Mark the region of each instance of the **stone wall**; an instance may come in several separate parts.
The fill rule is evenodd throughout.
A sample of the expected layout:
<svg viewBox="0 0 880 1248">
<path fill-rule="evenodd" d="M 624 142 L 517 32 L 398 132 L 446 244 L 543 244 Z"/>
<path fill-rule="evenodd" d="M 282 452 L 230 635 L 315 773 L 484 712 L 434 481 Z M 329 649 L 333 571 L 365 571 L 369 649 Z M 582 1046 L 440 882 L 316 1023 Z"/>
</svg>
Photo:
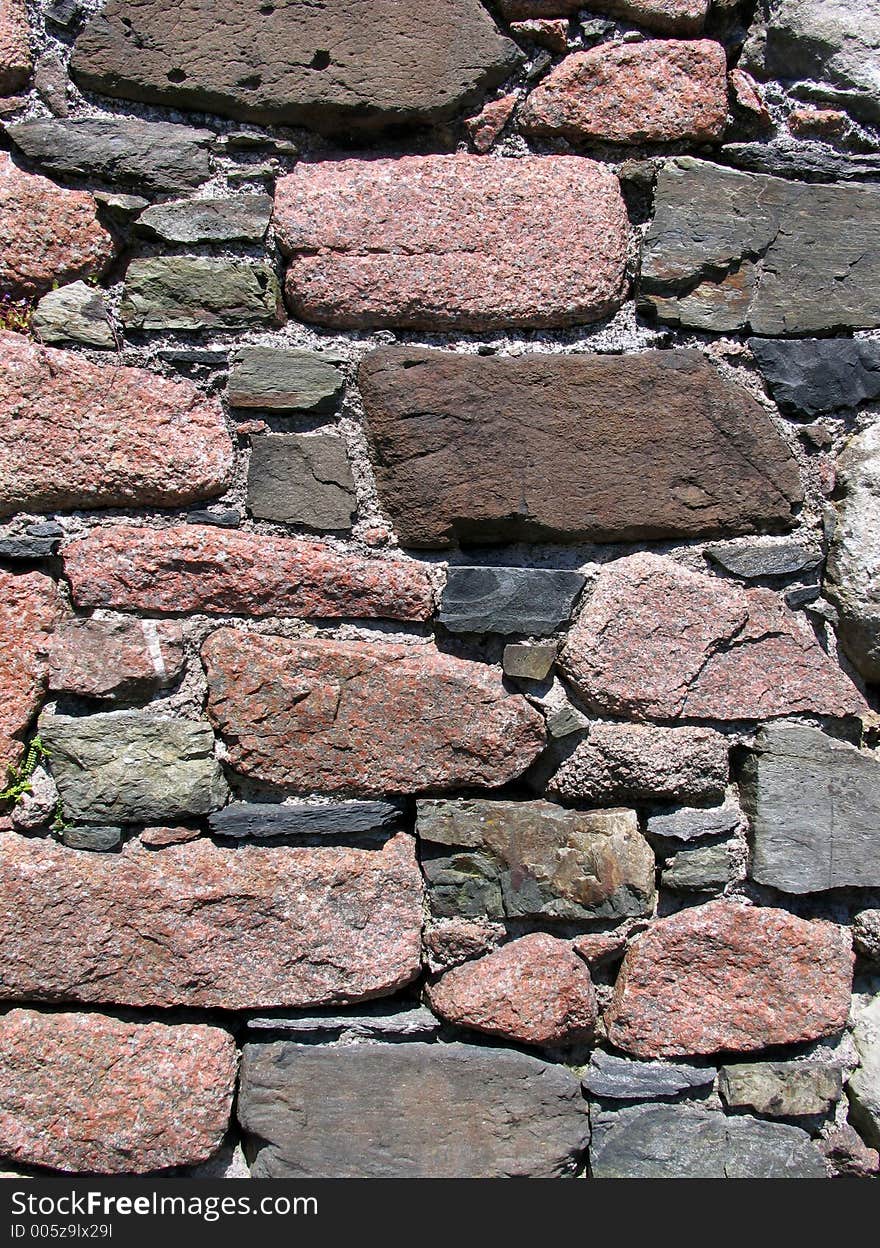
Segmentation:
<svg viewBox="0 0 880 1248">
<path fill-rule="evenodd" d="M 0 0 L 0 414 L 0 739 L 8 780 L 0 810 L 0 1157 L 8 1171 L 286 1176 L 815 1176 L 877 1173 L 880 1141 L 880 553 L 880 127 L 880 4 L 717 0 L 440 0 L 179 2 L 140 0 Z"/>
</svg>

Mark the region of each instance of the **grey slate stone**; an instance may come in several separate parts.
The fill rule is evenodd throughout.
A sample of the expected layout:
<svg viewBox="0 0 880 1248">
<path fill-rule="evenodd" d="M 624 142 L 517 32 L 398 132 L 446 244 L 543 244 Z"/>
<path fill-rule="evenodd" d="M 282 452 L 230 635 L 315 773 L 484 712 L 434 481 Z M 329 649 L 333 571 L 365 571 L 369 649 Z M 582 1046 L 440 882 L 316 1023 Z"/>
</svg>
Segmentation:
<svg viewBox="0 0 880 1248">
<path fill-rule="evenodd" d="M 723 889 L 733 879 L 733 865 L 730 846 L 726 842 L 714 845 L 692 847 L 681 850 L 669 860 L 661 875 L 662 887 L 683 892 L 711 892 Z"/>
<path fill-rule="evenodd" d="M 794 541 L 784 540 L 768 545 L 744 545 L 740 543 L 724 543 L 705 548 L 705 556 L 713 563 L 744 580 L 750 580 L 791 575 L 818 567 L 822 562 L 822 554 Z"/>
<path fill-rule="evenodd" d="M 99 852 L 104 852 L 116 849 L 121 843 L 121 828 L 111 826 L 81 826 L 65 827 L 60 834 L 60 838 L 63 844 L 69 848 Z"/>
<path fill-rule="evenodd" d="M 880 887 L 880 761 L 872 755 L 811 727 L 781 722 L 761 727 L 745 765 L 740 787 L 744 808 L 750 819 L 753 841 L 751 876 L 758 882 L 797 895 L 841 887 Z"/>
<path fill-rule="evenodd" d="M 94 197 L 108 215 L 122 222 L 128 223 L 132 217 L 141 212 L 149 205 L 149 201 L 141 196 L 119 192 L 107 192 L 95 190 Z"/>
<path fill-rule="evenodd" d="M 843 153 L 816 142 L 802 141 L 796 144 L 780 143 L 745 142 L 726 144 L 720 149 L 720 156 L 737 168 L 757 173 L 822 182 L 845 181 L 866 181 L 880 178 L 880 156 L 872 154 L 859 154 Z"/>
<path fill-rule="evenodd" d="M 188 512 L 185 519 L 188 524 L 201 525 L 210 525 L 223 528 L 237 528 L 241 522 L 241 513 L 236 507 L 219 510 L 201 509 Z"/>
<path fill-rule="evenodd" d="M 191 815 L 205 815 L 223 805 L 229 791 L 213 752 L 214 736 L 208 722 L 173 719 L 148 710 L 104 713 L 81 717 L 44 714 L 40 721 L 40 734 L 50 758 L 50 769 L 59 791 L 65 820 L 103 826 L 131 822 L 160 824 Z"/>
<path fill-rule="evenodd" d="M 316 532 L 351 530 L 357 504 L 354 481 L 344 438 L 331 434 L 302 435 L 290 434 L 268 434 L 253 438 L 248 477 L 248 509 L 255 518 L 300 525 Z"/>
<path fill-rule="evenodd" d="M 163 122 L 148 122 L 135 119 L 100 117 L 24 121 L 8 126 L 6 132 L 18 148 L 37 165 L 56 174 L 157 192 L 179 191 L 200 185 L 212 175 L 207 147 L 213 139 L 212 131 Z"/>
<path fill-rule="evenodd" d="M 92 347 L 112 349 L 116 344 L 109 317 L 109 308 L 103 294 L 80 280 L 49 292 L 40 299 L 33 316 L 32 327 L 36 337 L 47 343 L 75 342 Z"/>
<path fill-rule="evenodd" d="M 394 1043 L 349 1046 L 305 1045 L 283 1041 L 244 1045 L 238 1111 L 254 1178 L 334 1178 L 559 1177 L 572 1174 L 589 1139 L 589 1124 L 578 1081 L 567 1069 L 518 1052 L 459 1044 Z"/>
<path fill-rule="evenodd" d="M 361 1039 L 374 1039 L 408 1037 L 434 1037 L 440 1029 L 440 1020 L 426 1007 L 417 1005 L 405 1008 L 391 1003 L 380 1002 L 371 1007 L 360 1006 L 352 1013 L 309 1013 L 297 1016 L 286 1015 L 257 1017 L 246 1020 L 249 1031 L 266 1031 L 296 1034 L 338 1034 L 344 1032 Z"/>
<path fill-rule="evenodd" d="M 58 545 L 58 538 L 18 536 L 20 537 L 0 538 L 0 559 L 25 562 L 38 561 L 52 556 Z"/>
<path fill-rule="evenodd" d="M 852 409 L 880 395 L 880 342 L 845 338 L 782 340 L 751 338 L 749 346 L 773 399 L 783 412 L 799 416 L 813 417 L 842 409 Z"/>
<path fill-rule="evenodd" d="M 280 296 L 276 275 L 269 264 L 236 259 L 208 257 L 164 257 L 132 260 L 127 270 L 120 311 L 123 324 L 129 329 L 241 329 L 271 324 L 277 320 Z"/>
<path fill-rule="evenodd" d="M 655 1061 L 639 1061 L 619 1056 L 597 1048 L 591 1055 L 590 1063 L 582 1080 L 582 1087 L 590 1094 L 601 1099 L 622 1100 L 649 1100 L 675 1096 L 692 1089 L 705 1088 L 714 1082 L 716 1071 L 714 1067 L 702 1067 L 685 1064 L 674 1064 Z"/>
<path fill-rule="evenodd" d="M 826 1178 L 826 1173 L 820 1152 L 807 1133 L 794 1125 L 766 1122 L 747 1116 L 730 1117 L 702 1108 L 676 1104 L 637 1106 L 593 1116 L 593 1138 L 590 1154 L 592 1173 L 594 1178 Z"/>
<path fill-rule="evenodd" d="M 758 1114 L 774 1118 L 811 1117 L 829 1113 L 842 1095 L 842 1074 L 841 1067 L 819 1062 L 757 1062 L 725 1066 L 720 1070 L 719 1089 L 726 1106 L 736 1109 L 748 1109 Z"/>
<path fill-rule="evenodd" d="M 505 675 L 518 679 L 543 680 L 551 673 L 557 654 L 556 644 L 544 645 L 531 645 L 514 643 L 504 646 L 502 665 Z"/>
<path fill-rule="evenodd" d="M 734 803 L 727 803 L 722 806 L 704 809 L 700 808 L 679 807 L 673 810 L 654 814 L 649 818 L 647 828 L 649 836 L 674 839 L 688 842 L 700 838 L 728 836 L 736 830 L 742 820 L 742 813 Z"/>
<path fill-rule="evenodd" d="M 641 306 L 654 309 L 660 322 L 727 331 L 749 327 L 756 335 L 804 334 L 854 328 L 870 328 L 880 324 L 880 251 L 875 245 L 880 222 L 880 188 L 861 185 L 816 185 L 747 173 L 687 157 L 666 160 L 658 176 L 654 217 L 643 242 Z"/>
<path fill-rule="evenodd" d="M 560 739 L 570 735 L 575 732 L 582 732 L 589 728 L 590 720 L 570 704 L 567 703 L 549 714 L 546 721 L 547 729 L 551 737 L 555 739 Z"/>
<path fill-rule="evenodd" d="M 399 806 L 383 801 L 342 801 L 323 804 L 308 803 L 280 804 L 235 802 L 212 814 L 209 819 L 210 830 L 216 836 L 261 839 L 282 836 L 346 836 L 377 831 L 398 826 L 403 815 Z"/>
<path fill-rule="evenodd" d="M 82 5 L 75 0 L 52 0 L 44 12 L 46 20 L 51 24 L 67 31 L 71 30 L 81 19 L 83 12 Z"/>
<path fill-rule="evenodd" d="M 234 407 L 321 413 L 334 411 L 342 392 L 345 379 L 337 366 L 338 358 L 302 350 L 270 347 L 247 346 L 239 349 L 231 356 L 228 394 L 230 405 Z"/>
<path fill-rule="evenodd" d="M 552 633 L 569 620 L 576 600 L 584 586 L 586 579 L 582 574 L 568 571 L 503 567 L 466 567 L 449 567 L 440 605 L 439 620 L 449 631 L 459 633 L 487 633 L 535 635 L 540 636 Z"/>
<path fill-rule="evenodd" d="M 188 244 L 216 242 L 260 242 L 265 236 L 271 217 L 273 202 L 269 195 L 245 194 L 226 199 L 199 199 L 159 204 L 146 208 L 135 221 L 135 228 L 139 233 L 168 242 Z"/>
</svg>

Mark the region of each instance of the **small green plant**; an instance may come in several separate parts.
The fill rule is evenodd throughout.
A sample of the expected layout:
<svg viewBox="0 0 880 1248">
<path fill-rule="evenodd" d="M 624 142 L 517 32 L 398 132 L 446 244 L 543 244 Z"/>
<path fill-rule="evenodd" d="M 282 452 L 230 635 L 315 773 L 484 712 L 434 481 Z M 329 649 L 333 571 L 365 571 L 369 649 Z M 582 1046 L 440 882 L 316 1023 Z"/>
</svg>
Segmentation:
<svg viewBox="0 0 880 1248">
<path fill-rule="evenodd" d="M 53 821 L 51 826 L 54 833 L 60 835 L 64 830 L 70 826 L 64 818 L 62 802 L 60 797 L 56 804 Z"/>
<path fill-rule="evenodd" d="M 4 294 L 0 303 L 0 330 L 6 330 L 23 334 L 30 334 L 34 312 L 34 305 L 26 300 L 13 301 L 8 294 Z"/>
<path fill-rule="evenodd" d="M 16 803 L 24 793 L 32 793 L 31 778 L 34 772 L 43 759 L 49 756 L 40 738 L 35 736 L 29 744 L 25 758 L 20 767 L 13 766 L 8 768 L 6 786 L 0 793 L 0 803 L 11 802 Z"/>
</svg>

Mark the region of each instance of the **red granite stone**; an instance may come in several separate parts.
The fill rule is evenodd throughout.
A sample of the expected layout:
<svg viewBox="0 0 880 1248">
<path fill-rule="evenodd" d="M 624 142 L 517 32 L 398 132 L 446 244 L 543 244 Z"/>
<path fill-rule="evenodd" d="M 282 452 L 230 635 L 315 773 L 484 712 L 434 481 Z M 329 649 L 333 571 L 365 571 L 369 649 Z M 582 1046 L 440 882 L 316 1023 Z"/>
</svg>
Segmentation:
<svg viewBox="0 0 880 1248">
<path fill-rule="evenodd" d="M 132 1174 L 204 1162 L 218 1150 L 229 1124 L 237 1067 L 236 1045 L 231 1035 L 219 1027 L 193 1023 L 129 1022 L 96 1013 L 44 1013 L 28 1009 L 13 1009 L 0 1019 L 0 1153 L 17 1163 L 50 1167 L 67 1173 Z"/>
<path fill-rule="evenodd" d="M 19 90 L 26 85 L 31 74 L 32 60 L 28 39 L 28 26 L 25 0 L 0 0 L 0 95 L 6 95 Z"/>
<path fill-rule="evenodd" d="M 619 1048 L 642 1058 L 756 1051 L 773 1046 L 806 1042 L 833 1034 L 845 1026 L 850 1006 L 853 958 L 847 930 L 826 921 L 807 921 L 780 910 L 719 900 L 658 920 L 629 947 L 616 984 L 613 999 L 605 1018 L 609 1040 Z"/>
<path fill-rule="evenodd" d="M 21 736 L 34 718 L 46 687 L 49 638 L 60 617 L 60 603 L 55 583 L 49 578 L 39 573 L 15 574 L 0 570 L 0 787 L 4 786 L 7 768 L 18 764 L 22 751 Z"/>
<path fill-rule="evenodd" d="M 465 121 L 465 126 L 475 152 L 483 154 L 491 150 L 511 116 L 519 98 L 513 93 L 487 103 L 478 115 Z"/>
<path fill-rule="evenodd" d="M 153 612 L 313 617 L 318 618 L 374 617 L 404 620 L 425 620 L 433 611 L 432 584 L 426 566 L 413 562 L 345 553 L 318 540 L 279 537 L 193 525 L 156 529 L 120 525 L 93 530 L 86 538 L 71 543 L 64 549 L 64 564 L 76 605 L 87 607 L 112 607 Z"/>
<path fill-rule="evenodd" d="M 50 645 L 49 664 L 49 689 L 92 698 L 122 699 L 151 692 L 174 683 L 180 676 L 184 667 L 183 633 L 177 622 L 122 619 L 90 619 L 66 619 L 57 629 Z"/>
<path fill-rule="evenodd" d="M 306 792 L 370 794 L 422 792 L 470 785 L 496 787 L 518 777 L 541 752 L 545 738 L 543 717 L 521 696 L 507 692 L 499 669 L 442 653 L 431 645 L 289 639 L 220 629 L 207 639 L 202 649 L 209 685 L 208 713 L 226 742 L 229 765 L 244 775 Z"/>
<path fill-rule="evenodd" d="M 569 21 L 562 19 L 535 19 L 512 23 L 510 29 L 515 36 L 533 42 L 554 52 L 563 52 L 567 50 Z"/>
</svg>

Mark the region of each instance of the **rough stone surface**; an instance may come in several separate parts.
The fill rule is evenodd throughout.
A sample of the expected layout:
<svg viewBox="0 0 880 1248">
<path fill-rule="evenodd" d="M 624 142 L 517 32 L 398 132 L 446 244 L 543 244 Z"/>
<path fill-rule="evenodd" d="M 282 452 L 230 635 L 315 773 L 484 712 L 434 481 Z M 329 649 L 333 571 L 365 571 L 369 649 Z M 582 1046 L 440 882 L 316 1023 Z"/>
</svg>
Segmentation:
<svg viewBox="0 0 880 1248">
<path fill-rule="evenodd" d="M 23 510 L 39 512 L 92 507 L 166 505 L 194 501 L 224 492 L 232 473 L 232 447 L 219 403 L 206 397 L 189 382 L 164 379 L 142 369 L 94 364 L 73 353 L 43 347 L 18 334 L 0 334 L 0 516 Z"/>
<path fill-rule="evenodd" d="M 454 916 L 445 918 L 432 918 L 423 932 L 423 941 L 428 969 L 434 974 L 490 952 L 506 940 L 506 930 L 503 924 L 481 919 L 471 919 Z"/>
<path fill-rule="evenodd" d="M 63 343 L 74 342 L 87 346 L 110 349 L 116 345 L 109 306 L 103 295 L 83 282 L 78 281 L 46 293 L 39 302 L 31 322 L 34 334 L 40 342 Z"/>
<path fill-rule="evenodd" d="M 548 784 L 548 791 L 564 798 L 581 800 L 596 804 L 619 801 L 678 802 L 718 800 L 723 796 L 728 778 L 728 746 L 725 737 L 712 729 L 697 727 L 662 727 L 638 724 L 596 723 L 591 725 L 588 736 L 561 765 Z"/>
<path fill-rule="evenodd" d="M 557 327 L 595 321 L 618 309 L 626 290 L 625 267 L 629 228 L 617 178 L 592 160 L 563 156 L 524 156 L 515 160 L 455 154 L 301 164 L 276 185 L 275 221 L 280 247 L 291 257 L 285 290 L 291 311 L 302 320 L 335 327 L 474 330 Z"/>
<path fill-rule="evenodd" d="M 880 541 L 877 536 L 880 524 L 880 422 L 874 421 L 866 429 L 852 437 L 836 463 L 836 478 L 839 497 L 836 522 L 828 554 L 825 590 L 839 612 L 839 638 L 848 658 L 868 682 L 880 682 Z"/>
<path fill-rule="evenodd" d="M 273 268 L 269 264 L 229 258 L 159 256 L 133 260 L 127 270 L 120 313 L 123 323 L 130 329 L 165 330 L 224 329 L 246 329 L 279 321 L 280 294 Z"/>
<path fill-rule="evenodd" d="M 842 409 L 851 409 L 880 396 L 880 341 L 836 338 L 830 339 L 783 340 L 751 338 L 749 346 L 772 396 L 782 411 L 797 416 L 811 418 Z"/>
<path fill-rule="evenodd" d="M 574 950 L 592 968 L 605 966 L 620 961 L 626 951 L 626 932 L 603 932 L 586 934 L 575 938 L 572 943 Z"/>
<path fill-rule="evenodd" d="M 814 728 L 795 724 L 780 723 L 762 727 L 746 764 L 740 787 L 743 805 L 750 818 L 753 847 L 750 873 L 757 882 L 799 895 L 839 887 L 880 887 L 880 848 L 876 832 L 880 811 L 880 760 L 871 752 L 861 751 Z"/>
<path fill-rule="evenodd" d="M 196 0 L 184 0 L 171 24 L 162 0 L 142 0 L 134 6 L 124 0 L 110 0 L 77 40 L 70 68 L 81 85 L 113 96 L 210 112 L 256 122 L 304 125 L 323 131 L 376 131 L 390 125 L 429 123 L 447 119 L 481 91 L 507 77 L 518 61 L 515 45 L 501 35 L 478 0 L 437 0 L 427 9 L 415 0 L 376 0 L 353 7 L 344 0 L 320 0 L 307 6 L 288 0 L 265 6 L 254 0 L 229 0 L 221 12 Z"/>
<path fill-rule="evenodd" d="M 702 31 L 710 0 L 590 0 L 590 12 L 608 14 L 663 33 L 692 34 Z M 574 14 L 584 7 L 582 0 L 500 0 L 499 7 L 503 16 L 509 19 L 551 17 Z"/>
<path fill-rule="evenodd" d="M 726 543 L 707 548 L 705 554 L 709 561 L 743 580 L 754 580 L 791 575 L 815 569 L 822 564 L 822 553 L 794 541 L 783 541 L 768 545 L 745 545 L 741 543 Z"/>
<path fill-rule="evenodd" d="M 653 350 L 627 356 L 536 354 L 488 357 L 400 346 L 368 354 L 359 372 L 380 497 L 405 545 L 443 547 L 455 541 L 478 543 L 529 539 L 618 541 L 675 536 L 726 535 L 789 527 L 803 492 L 793 457 L 766 414 L 742 388 L 727 380 L 696 350 Z"/>
<path fill-rule="evenodd" d="M 236 242 L 261 242 L 267 232 L 272 212 L 272 199 L 265 194 L 245 194 L 226 199 L 199 199 L 159 204 L 146 208 L 137 218 L 135 224 L 138 232 L 168 242 L 186 244 Z"/>
<path fill-rule="evenodd" d="M 49 1013 L 13 1008 L 0 1021 L 0 1152 L 17 1163 L 50 1167 L 66 1173 L 130 1174 L 204 1162 L 219 1148 L 230 1120 L 237 1063 L 235 1044 L 229 1033 L 217 1027 L 190 1023 L 128 1022 L 96 1013 Z"/>
<path fill-rule="evenodd" d="M 585 577 L 578 572 L 507 567 L 450 566 L 440 602 L 439 622 L 450 632 L 516 634 L 543 636 L 552 633 L 570 620 L 574 604 L 585 583 Z"/>
<path fill-rule="evenodd" d="M 18 764 L 21 752 L 21 738 L 38 709 L 47 681 L 47 653 L 50 636 L 61 614 L 61 607 L 54 581 L 39 573 L 15 574 L 0 570 L 0 742 L 0 784 L 5 785 L 7 768 Z"/>
<path fill-rule="evenodd" d="M 222 629 L 209 636 L 202 649 L 209 685 L 209 713 L 226 742 L 230 765 L 242 774 L 305 792 L 350 793 L 367 796 L 473 785 L 495 787 L 515 778 L 534 760 L 544 744 L 543 717 L 522 698 L 504 691 L 500 672 L 479 663 L 443 654 L 430 645 L 285 639 Z"/>
<path fill-rule="evenodd" d="M 609 1039 L 617 1047 L 642 1058 L 753 1051 L 776 1045 L 799 1043 L 830 1035 L 842 1029 L 849 1015 L 852 966 L 848 931 L 825 921 L 807 921 L 769 907 L 757 908 L 719 899 L 657 921 L 627 950 L 606 1020 Z"/>
<path fill-rule="evenodd" d="M 415 1043 L 334 1048 L 295 1045 L 284 1041 L 265 1045 L 247 1044 L 244 1049 L 238 1113 L 252 1157 L 251 1166 L 254 1178 L 363 1177 L 421 1178 L 559 1177 L 573 1172 L 589 1139 L 589 1124 L 577 1081 L 569 1071 L 518 1052 L 457 1044 L 429 1045 Z"/>
<path fill-rule="evenodd" d="M 55 174 L 156 192 L 184 191 L 199 185 L 212 176 L 208 148 L 214 136 L 212 131 L 164 122 L 148 122 L 132 118 L 103 116 L 62 119 L 37 119 L 10 124 L 6 129 L 15 146 L 39 166 Z"/>
<path fill-rule="evenodd" d="M 24 0 L 4 0 L 0 7 L 0 95 L 8 95 L 19 90 L 27 84 L 32 68 L 32 59 L 29 46 L 27 17 Z"/>
<path fill-rule="evenodd" d="M 698 838 L 728 836 L 737 830 L 743 817 L 739 808 L 733 802 L 707 809 L 682 807 L 672 810 L 653 814 L 648 818 L 647 830 L 649 835 L 689 842 Z"/>
<path fill-rule="evenodd" d="M 880 963 L 880 909 L 866 909 L 855 915 L 853 922 L 853 939 L 856 950 L 863 956 L 873 962 Z"/>
<path fill-rule="evenodd" d="M 294 434 L 269 434 L 253 438 L 248 479 L 248 508 L 255 518 L 299 525 L 311 531 L 324 532 L 350 530 L 357 505 L 354 480 L 344 438 L 331 434 L 298 435 Z"/>
<path fill-rule="evenodd" d="M 513 643 L 505 646 L 503 654 L 503 669 L 505 674 L 515 679 L 544 680 L 549 676 L 556 658 L 557 649 L 556 645 L 533 645 Z"/>
<path fill-rule="evenodd" d="M 847 1088 L 850 1104 L 850 1117 L 867 1144 L 874 1148 L 880 1148 L 880 994 L 861 1005 L 854 1013 L 853 1037 L 861 1063 L 859 1069 L 852 1075 Z"/>
<path fill-rule="evenodd" d="M 568 45 L 568 22 L 563 19 L 535 19 L 511 23 L 510 28 L 512 34 L 518 39 L 533 42 L 555 53 L 566 52 Z"/>
<path fill-rule="evenodd" d="M 55 281 L 62 283 L 86 276 L 102 274 L 115 253 L 115 245 L 110 235 L 98 222 L 95 200 L 88 192 L 63 189 L 43 177 L 20 170 L 7 153 L 0 153 L 0 235 L 4 239 L 0 259 L 0 294 L 18 297 L 31 297 L 49 289 Z"/>
<path fill-rule="evenodd" d="M 395 804 L 379 801 L 345 801 L 319 804 L 294 803 L 288 804 L 248 803 L 233 803 L 210 816 L 209 825 L 213 834 L 222 837 L 262 839 L 282 836 L 314 837 L 343 837 L 378 832 L 399 825 L 402 818 L 401 809 Z"/>
<path fill-rule="evenodd" d="M 605 43 L 567 57 L 530 94 L 520 114 L 520 127 L 528 133 L 621 143 L 648 143 L 687 140 L 706 142 L 719 138 L 727 121 L 727 66 L 724 48 L 712 40 L 686 41 L 677 39 L 622 43 Z"/>
<path fill-rule="evenodd" d="M 842 1095 L 841 1068 L 817 1062 L 762 1062 L 725 1066 L 720 1070 L 719 1089 L 725 1104 L 733 1109 L 747 1109 L 764 1116 L 778 1118 L 813 1116 L 829 1113 Z"/>
<path fill-rule="evenodd" d="M 426 568 L 416 563 L 346 554 L 316 540 L 280 538 L 195 525 L 156 529 L 120 525 L 92 531 L 91 535 L 69 544 L 63 553 L 75 603 L 82 607 L 110 607 L 174 613 L 231 614 L 257 616 L 280 615 L 323 618 L 368 617 L 414 620 L 428 619 L 432 611 L 432 587 Z"/>
<path fill-rule="evenodd" d="M 181 625 L 171 621 L 90 619 L 67 619 L 56 629 L 49 652 L 49 688 L 86 697 L 116 701 L 145 698 L 157 690 L 175 684 L 184 668 L 183 635 Z"/>
<path fill-rule="evenodd" d="M 666 322 L 697 328 L 727 330 L 750 328 L 756 335 L 805 334 L 850 328 L 870 328 L 880 323 L 880 254 L 872 244 L 880 224 L 880 190 L 869 186 L 813 185 L 732 170 L 688 157 L 678 157 L 665 163 L 658 176 L 655 215 L 645 238 L 642 266 L 642 298 Z"/>
<path fill-rule="evenodd" d="M 591 1056 L 589 1065 L 582 1082 L 585 1091 L 598 1099 L 621 1100 L 649 1100 L 675 1096 L 693 1089 L 703 1089 L 714 1083 L 716 1068 L 658 1062 L 640 1062 L 596 1049 Z"/>
<path fill-rule="evenodd" d="M 820 1144 L 820 1149 L 837 1175 L 847 1177 L 873 1177 L 880 1172 L 880 1154 L 875 1150 L 868 1148 L 854 1129 L 849 1123 L 844 1123 L 833 1130 Z"/>
<path fill-rule="evenodd" d="M 121 843 L 122 837 L 122 829 L 114 826 L 100 826 L 79 825 L 71 827 L 65 827 L 60 833 L 60 839 L 62 844 L 71 849 L 98 852 L 107 852 L 117 849 Z"/>
<path fill-rule="evenodd" d="M 511 117 L 518 102 L 518 97 L 514 92 L 486 104 L 479 114 L 465 123 L 474 150 L 481 155 L 491 150 Z"/>
<path fill-rule="evenodd" d="M 242 408 L 261 408 L 316 413 L 333 411 L 343 390 L 344 381 L 335 357 L 306 351 L 271 347 L 245 346 L 231 355 L 228 394 L 231 406 Z"/>
<path fill-rule="evenodd" d="M 427 990 L 428 1001 L 434 1011 L 449 1022 L 527 1045 L 546 1046 L 563 1045 L 589 1039 L 597 1019 L 596 998 L 587 965 L 573 951 L 569 942 L 541 933 L 534 933 L 508 943 L 497 951 L 448 971 Z"/>
<path fill-rule="evenodd" d="M 635 812 L 627 810 L 571 811 L 546 801 L 518 802 L 465 799 L 453 801 L 419 801 L 416 827 L 421 841 L 433 846 L 448 846 L 452 852 L 444 856 L 425 856 L 423 866 L 429 882 L 432 911 L 437 914 L 461 914 L 496 918 L 540 917 L 555 919 L 617 918 L 650 913 L 654 898 L 654 857 L 639 831 Z"/>
<path fill-rule="evenodd" d="M 745 589 L 732 582 L 694 572 L 668 558 L 642 552 L 607 564 L 586 599 L 560 658 L 560 666 L 592 708 L 602 713 L 639 719 L 688 719 L 745 720 L 809 713 L 831 716 L 856 715 L 866 706 L 859 691 L 820 646 L 812 630 L 769 589 Z"/>
<path fill-rule="evenodd" d="M 433 1038 L 440 1031 L 441 1023 L 425 1006 L 403 1008 L 392 1000 L 377 1002 L 346 1013 L 333 1012 L 293 1016 L 275 1015 L 247 1019 L 248 1030 L 293 1035 L 306 1033 L 314 1036 L 329 1037 L 333 1033 L 344 1034 L 346 1039 L 382 1039 L 406 1037 Z"/>
<path fill-rule="evenodd" d="M 807 1133 L 794 1125 L 766 1122 L 747 1116 L 728 1118 L 721 1113 L 684 1105 L 651 1105 L 635 1107 L 596 1116 L 591 1152 L 591 1170 L 594 1178 L 705 1179 L 746 1178 L 826 1178 L 822 1155 Z"/>
<path fill-rule="evenodd" d="M 140 834 L 140 839 L 143 844 L 156 849 L 161 849 L 171 845 L 181 844 L 197 839 L 201 836 L 201 829 L 197 827 L 177 826 L 152 826 L 143 829 Z"/>
<path fill-rule="evenodd" d="M 775 141 L 733 143 L 725 144 L 718 155 L 736 168 L 777 177 L 824 183 L 858 181 L 876 182 L 880 173 L 880 155 L 873 153 L 856 155 L 836 150 L 825 143 L 801 140 L 795 143 L 790 139 L 780 137 Z"/>
<path fill-rule="evenodd" d="M 135 839 L 116 855 L 73 853 L 53 843 L 10 835 L 0 836 L 0 943 L 4 973 L 0 993 L 5 1000 L 76 1001 L 146 1007 L 184 1006 L 238 1010 L 317 1007 L 392 995 L 419 973 L 422 887 L 412 838 L 401 833 L 379 849 L 241 846 L 221 849 L 206 838 L 154 852 Z"/>
<path fill-rule="evenodd" d="M 204 815 L 224 804 L 228 791 L 219 765 L 213 755 L 214 737 L 207 722 L 174 719 L 151 710 L 111 712 L 82 717 L 44 714 L 40 721 L 40 735 L 49 754 L 51 771 L 58 787 L 66 819 L 97 825 L 161 822 L 191 815 Z"/>
<path fill-rule="evenodd" d="M 682 892 L 715 892 L 724 888 L 731 882 L 734 872 L 734 865 L 729 844 L 692 847 L 679 851 L 667 863 L 662 872 L 661 881 L 663 887 Z"/>
</svg>

